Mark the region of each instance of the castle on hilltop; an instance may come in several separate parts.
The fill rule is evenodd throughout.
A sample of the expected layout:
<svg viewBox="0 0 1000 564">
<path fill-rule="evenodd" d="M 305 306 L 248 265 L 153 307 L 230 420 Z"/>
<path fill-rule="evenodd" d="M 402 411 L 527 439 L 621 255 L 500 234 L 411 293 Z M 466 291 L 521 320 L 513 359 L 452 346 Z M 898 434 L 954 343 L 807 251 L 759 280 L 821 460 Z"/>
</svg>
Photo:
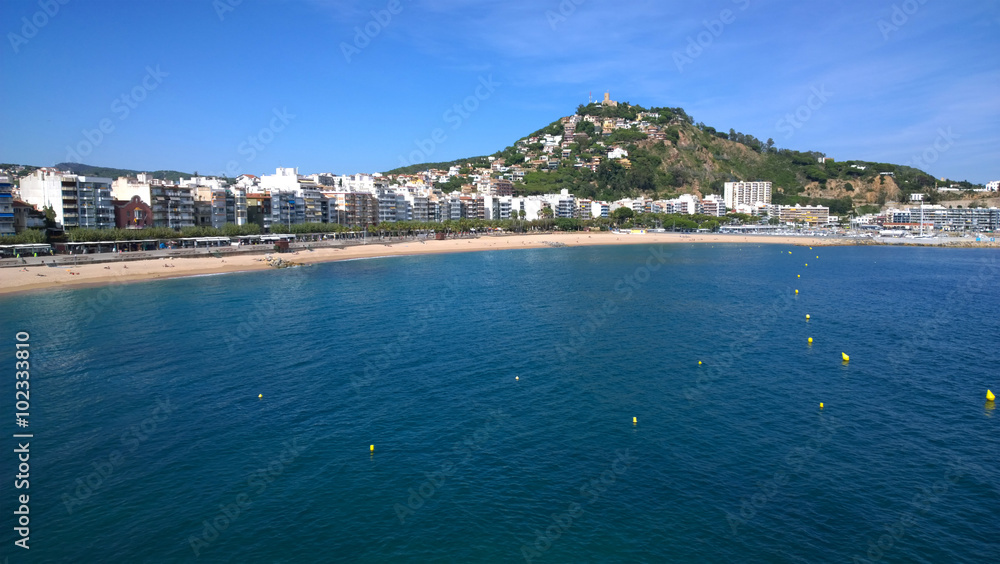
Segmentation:
<svg viewBox="0 0 1000 564">
<path fill-rule="evenodd" d="M 610 93 L 609 91 L 604 94 L 604 99 L 602 102 L 602 106 L 617 107 L 618 102 L 614 101 L 610 99 Z"/>
</svg>

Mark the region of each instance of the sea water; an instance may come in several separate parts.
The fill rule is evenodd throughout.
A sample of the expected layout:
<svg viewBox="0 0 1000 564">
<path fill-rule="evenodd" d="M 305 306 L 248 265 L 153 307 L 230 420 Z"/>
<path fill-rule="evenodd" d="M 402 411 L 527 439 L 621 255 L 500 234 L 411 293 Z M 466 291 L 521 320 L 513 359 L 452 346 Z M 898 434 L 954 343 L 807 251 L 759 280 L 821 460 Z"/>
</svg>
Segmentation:
<svg viewBox="0 0 1000 564">
<path fill-rule="evenodd" d="M 0 299 L 9 433 L 30 433 L 30 489 L 14 489 L 18 439 L 9 438 L 3 463 L 3 554 L 15 562 L 329 562 L 437 561 L 462 562 L 982 562 L 1000 549 L 1000 417 L 985 400 L 986 389 L 1000 389 L 1000 260 L 993 250 L 759 245 L 752 238 L 743 244 L 583 247 L 384 258 L 284 270 L 31 293 Z M 30 333 L 30 427 L 15 426 L 15 333 Z M 30 493 L 30 552 L 14 546 L 16 496 Z"/>
</svg>

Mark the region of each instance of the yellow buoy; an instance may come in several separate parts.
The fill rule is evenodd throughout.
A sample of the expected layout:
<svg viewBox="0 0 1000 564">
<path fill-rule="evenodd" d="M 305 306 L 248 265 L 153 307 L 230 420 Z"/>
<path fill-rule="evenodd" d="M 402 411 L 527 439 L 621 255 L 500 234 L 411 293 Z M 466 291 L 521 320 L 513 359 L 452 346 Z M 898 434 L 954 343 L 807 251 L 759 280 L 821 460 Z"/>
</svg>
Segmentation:
<svg viewBox="0 0 1000 564">
<path fill-rule="evenodd" d="M 806 320 L 810 320 L 811 318 L 809 314 L 806 314 Z"/>
<path fill-rule="evenodd" d="M 995 400 L 995 396 L 989 389 L 986 396 L 988 401 L 993 401 Z"/>
<path fill-rule="evenodd" d="M 808 342 L 810 345 L 813 344 L 813 338 L 809 337 L 808 340 Z"/>
<path fill-rule="evenodd" d="M 805 267 L 808 267 L 808 265 L 806 262 Z"/>
<path fill-rule="evenodd" d="M 819 257 L 817 254 L 816 258 L 818 259 Z"/>
<path fill-rule="evenodd" d="M 846 353 L 842 352 L 842 358 L 844 362 L 849 362 L 850 360 L 850 358 Z"/>
<path fill-rule="evenodd" d="M 799 292 L 796 288 L 795 293 L 796 295 L 800 293 Z"/>
<path fill-rule="evenodd" d="M 519 376 L 517 376 L 516 375 L 515 380 L 519 380 Z"/>
<path fill-rule="evenodd" d="M 792 252 L 790 251 L 788 251 L 788 254 L 792 254 Z"/>
<path fill-rule="evenodd" d="M 797 275 L 797 278 L 801 278 L 801 275 Z"/>
<path fill-rule="evenodd" d="M 702 365 L 702 361 L 698 361 L 698 364 L 701 365 Z"/>
<path fill-rule="evenodd" d="M 259 394 L 258 398 L 260 399 L 262 398 L 262 394 Z"/>
<path fill-rule="evenodd" d="M 637 424 L 637 417 L 633 417 L 633 424 Z"/>
<path fill-rule="evenodd" d="M 372 445 L 374 444 L 370 445 L 370 452 L 374 452 L 374 445 Z"/>
<path fill-rule="evenodd" d="M 824 408 L 824 404 L 821 402 L 819 405 L 820 409 L 823 409 Z"/>
</svg>

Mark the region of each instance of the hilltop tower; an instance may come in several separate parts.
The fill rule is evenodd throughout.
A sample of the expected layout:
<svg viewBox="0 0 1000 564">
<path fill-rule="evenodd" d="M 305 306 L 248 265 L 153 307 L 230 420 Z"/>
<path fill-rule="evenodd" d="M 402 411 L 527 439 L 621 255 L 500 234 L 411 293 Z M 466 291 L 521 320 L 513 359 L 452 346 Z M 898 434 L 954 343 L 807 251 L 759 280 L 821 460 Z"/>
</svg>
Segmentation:
<svg viewBox="0 0 1000 564">
<path fill-rule="evenodd" d="M 610 99 L 610 93 L 611 92 L 607 91 L 604 96 L 604 100 L 602 101 L 602 105 L 605 106 L 615 107 L 619 104 L 617 102 Z"/>
</svg>

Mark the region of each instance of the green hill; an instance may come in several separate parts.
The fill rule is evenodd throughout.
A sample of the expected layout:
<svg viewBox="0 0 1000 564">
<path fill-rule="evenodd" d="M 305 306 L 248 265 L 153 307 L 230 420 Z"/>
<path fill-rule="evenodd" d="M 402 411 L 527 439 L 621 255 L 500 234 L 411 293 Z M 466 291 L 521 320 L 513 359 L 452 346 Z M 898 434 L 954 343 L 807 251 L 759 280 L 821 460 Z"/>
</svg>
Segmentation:
<svg viewBox="0 0 1000 564">
<path fill-rule="evenodd" d="M 552 193 L 565 188 L 579 197 L 612 200 L 631 196 L 672 197 L 680 193 L 722 194 L 725 181 L 766 180 L 774 183 L 773 202 L 781 204 L 818 204 L 831 206 L 831 213 L 848 213 L 853 207 L 909 201 L 909 194 L 916 192 L 934 192 L 938 185 L 955 183 L 951 181 L 940 182 L 925 172 L 908 166 L 864 161 L 836 162 L 817 152 L 777 148 L 772 139 L 764 140 L 730 129 L 728 133 L 695 121 L 681 108 L 658 107 L 647 108 L 623 102 L 616 106 L 580 105 L 575 115 L 616 121 L 623 118 L 631 127 L 604 132 L 600 126 L 582 120 L 578 122 L 568 158 L 562 158 L 562 146 L 549 158 L 561 161 L 555 166 L 538 162 L 544 154 L 540 139 L 545 135 L 564 135 L 566 117 L 555 121 L 492 155 L 525 169 L 524 183 L 515 185 L 518 194 Z M 388 172 L 394 174 L 482 162 L 482 157 L 445 163 L 423 164 Z M 628 150 L 628 163 L 607 159 L 607 153 L 613 146 Z M 657 128 L 663 139 L 654 139 L 638 129 L 640 121 Z M 599 156 L 602 163 L 594 171 L 576 164 L 589 162 Z"/>
<path fill-rule="evenodd" d="M 54 168 L 61 170 L 67 170 L 80 175 L 89 176 L 106 177 L 114 179 L 123 176 L 134 176 L 139 173 L 146 172 L 154 178 L 175 181 L 179 181 L 181 177 L 190 177 L 194 176 L 193 174 L 170 170 L 148 171 L 142 171 L 104 167 L 99 167 L 78 163 L 67 162 L 54 165 Z"/>
</svg>

